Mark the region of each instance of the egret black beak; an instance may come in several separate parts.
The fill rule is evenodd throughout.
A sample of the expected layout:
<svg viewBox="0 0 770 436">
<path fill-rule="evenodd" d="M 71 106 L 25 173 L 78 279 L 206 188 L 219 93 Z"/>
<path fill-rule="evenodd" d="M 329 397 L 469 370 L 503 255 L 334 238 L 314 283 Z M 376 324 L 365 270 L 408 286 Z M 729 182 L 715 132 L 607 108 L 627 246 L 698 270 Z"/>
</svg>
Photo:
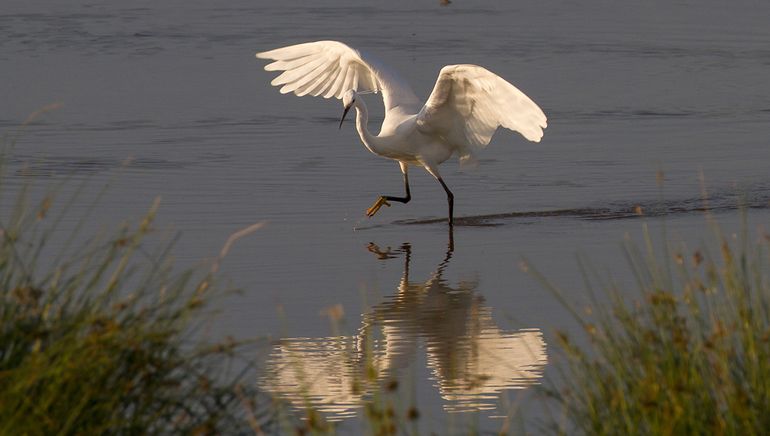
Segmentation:
<svg viewBox="0 0 770 436">
<path fill-rule="evenodd" d="M 353 105 L 349 105 L 344 108 L 344 111 L 341 120 L 340 119 L 339 129 L 341 129 L 341 127 L 346 116 L 352 106 Z"/>
</svg>

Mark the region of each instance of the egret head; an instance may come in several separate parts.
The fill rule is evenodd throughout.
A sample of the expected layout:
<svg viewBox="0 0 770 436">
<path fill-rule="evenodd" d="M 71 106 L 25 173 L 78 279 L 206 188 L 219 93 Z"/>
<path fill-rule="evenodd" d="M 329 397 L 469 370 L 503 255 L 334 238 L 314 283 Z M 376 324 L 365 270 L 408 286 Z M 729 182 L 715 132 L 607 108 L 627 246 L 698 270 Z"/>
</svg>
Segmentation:
<svg viewBox="0 0 770 436">
<path fill-rule="evenodd" d="M 351 89 L 347 91 L 343 94 L 342 99 L 344 110 L 339 126 L 340 129 L 347 114 L 355 102 L 357 95 L 356 91 Z"/>
</svg>

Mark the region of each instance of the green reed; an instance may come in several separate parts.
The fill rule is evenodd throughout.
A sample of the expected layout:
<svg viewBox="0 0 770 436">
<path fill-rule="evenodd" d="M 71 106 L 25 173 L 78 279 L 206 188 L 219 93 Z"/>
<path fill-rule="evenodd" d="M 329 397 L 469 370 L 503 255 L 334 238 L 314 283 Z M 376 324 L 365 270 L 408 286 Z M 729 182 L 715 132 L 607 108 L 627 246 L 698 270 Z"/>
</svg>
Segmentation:
<svg viewBox="0 0 770 436">
<path fill-rule="evenodd" d="M 548 430 L 558 434 L 738 434 L 742 435 L 765 434 L 770 425 L 770 289 L 768 252 L 770 237 L 761 234 L 751 242 L 746 231 L 739 235 L 724 235 L 712 221 L 714 249 L 672 248 L 667 241 L 655 245 L 645 226 L 643 248 L 629 242 L 623 248 L 635 281 L 633 292 L 603 279 L 584 262 L 581 266 L 591 301 L 590 308 L 579 310 L 564 297 L 564 293 L 538 273 L 533 272 L 571 311 L 584 333 L 576 336 L 558 331 L 558 356 L 553 359 L 557 374 L 546 389 L 554 405 Z"/>
<path fill-rule="evenodd" d="M 84 236 L 84 220 L 61 242 L 61 230 L 77 194 L 59 203 L 53 190 L 35 200 L 28 183 L 14 193 L 3 176 L 4 158 L 14 141 L 5 136 L 0 164 L 0 194 L 11 204 L 0 209 L 0 434 L 80 434 L 227 433 L 260 432 L 270 423 L 269 405 L 257 404 L 258 396 L 253 382 L 241 383 L 246 365 L 238 360 L 246 344 L 228 340 L 215 343 L 201 342 L 200 329 L 212 311 L 210 302 L 225 291 L 211 268 L 181 270 L 174 266 L 170 255 L 175 239 L 163 241 L 153 224 L 158 205 L 157 201 L 138 222 L 123 224 L 110 237 Z"/>
</svg>

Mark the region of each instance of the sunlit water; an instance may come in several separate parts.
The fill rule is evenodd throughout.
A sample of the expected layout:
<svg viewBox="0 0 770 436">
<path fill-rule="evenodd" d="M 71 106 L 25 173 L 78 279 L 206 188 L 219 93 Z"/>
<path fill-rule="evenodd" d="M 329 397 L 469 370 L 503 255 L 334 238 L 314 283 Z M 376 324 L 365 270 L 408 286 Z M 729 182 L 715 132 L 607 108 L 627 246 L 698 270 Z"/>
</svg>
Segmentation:
<svg viewBox="0 0 770 436">
<path fill-rule="evenodd" d="M 367 249 L 381 258 L 404 257 L 404 270 L 395 292 L 363 314 L 355 336 L 282 339 L 271 351 L 263 381 L 264 388 L 282 394 L 299 407 L 308 401 L 333 419 L 343 418 L 355 412 L 372 392 L 381 391 L 389 385 L 409 383 L 418 352 L 426 355 L 424 359 L 431 374 L 429 381 L 441 396 L 443 409 L 450 412 L 488 411 L 496 409 L 500 393 L 508 389 L 522 389 L 539 383 L 547 358 L 542 333 L 538 328 L 509 331 L 499 329 L 475 282 L 461 282 L 453 288 L 442 277 L 452 255 L 451 249 L 435 271 L 423 280 L 410 279 L 411 247 L 407 243 L 396 250 L 384 250 L 372 243 Z"/>
<path fill-rule="evenodd" d="M 183 232 L 175 254 L 182 265 L 194 265 L 215 257 L 230 233 L 265 219 L 268 226 L 234 244 L 221 269 L 243 293 L 224 302 L 220 319 L 209 328 L 212 335 L 269 336 L 277 340 L 254 359 L 264 369 L 255 382 L 300 407 L 306 398 L 351 433 L 360 428 L 356 420 L 373 394 L 373 383 L 396 383 L 405 407 L 418 404 L 422 429 L 499 429 L 509 415 L 542 416 L 531 386 L 549 376 L 554 330 L 575 328 L 553 296 L 518 267 L 524 256 L 580 305 L 582 284 L 574 255 L 581 252 L 603 272 L 622 281 L 629 279 L 619 248 L 626 232 L 636 239 L 644 222 L 691 247 L 707 239 L 703 208 L 711 207 L 730 233 L 739 229 L 739 204 L 747 206 L 751 232 L 768 224 L 770 137 L 770 28 L 766 23 L 770 6 L 759 2 L 507 2 L 499 4 L 456 0 L 447 8 L 435 2 L 229 2 L 25 2 L 10 0 L 0 9 L 0 126 L 10 131 L 36 109 L 57 100 L 63 107 L 40 118 L 24 131 L 9 158 L 8 190 L 28 182 L 54 186 L 65 180 L 63 195 L 85 182 L 71 221 L 84 212 L 106 183 L 109 187 L 90 217 L 94 233 L 141 215 L 158 195 L 162 200 L 158 227 Z M 456 227 L 450 251 L 443 190 L 425 172 L 412 170 L 412 202 L 383 209 L 373 220 L 362 215 L 379 194 L 401 194 L 401 178 L 397 164 L 369 154 L 360 144 L 351 123 L 336 130 L 342 107 L 337 101 L 279 95 L 254 52 L 315 39 L 339 39 L 371 52 L 401 72 L 426 97 L 440 68 L 449 63 L 480 63 L 513 82 L 541 106 L 550 119 L 542 144 L 534 144 L 506 131 L 495 136 L 476 169 L 461 169 L 453 161 L 442 166 L 442 174 L 455 194 Z M 383 113 L 377 96 L 366 96 L 374 130 Z M 367 361 L 377 368 L 376 377 L 367 377 Z"/>
</svg>

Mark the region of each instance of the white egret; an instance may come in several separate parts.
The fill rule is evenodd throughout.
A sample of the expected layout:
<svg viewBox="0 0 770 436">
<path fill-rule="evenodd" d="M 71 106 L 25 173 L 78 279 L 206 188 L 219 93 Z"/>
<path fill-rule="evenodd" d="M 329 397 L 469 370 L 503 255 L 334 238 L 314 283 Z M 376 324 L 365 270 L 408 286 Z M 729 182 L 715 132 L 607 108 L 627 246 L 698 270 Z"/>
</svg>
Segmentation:
<svg viewBox="0 0 770 436">
<path fill-rule="evenodd" d="M 372 153 L 398 161 L 403 175 L 406 196 L 401 197 L 382 195 L 365 213 L 371 218 L 383 205 L 390 206 L 389 201 L 408 203 L 411 198 L 408 177 L 408 165 L 423 166 L 441 185 L 447 194 L 449 226 L 453 224 L 453 195 L 441 177 L 437 166 L 455 154 L 461 161 L 472 160 L 477 152 L 488 145 L 497 128 L 501 126 L 520 133 L 530 141 L 539 142 L 547 125 L 545 114 L 529 97 L 504 79 L 482 67 L 474 65 L 449 65 L 442 68 L 433 90 L 426 103 L 422 105 L 408 83 L 373 57 L 338 41 L 319 41 L 294 45 L 258 53 L 256 57 L 275 61 L 265 66 L 266 71 L 283 71 L 270 84 L 280 87 L 281 94 L 292 92 L 299 96 L 305 95 L 341 98 L 344 106 L 340 129 L 349 110 L 354 106 L 357 112 L 356 127 L 363 143 Z M 379 135 L 369 133 L 367 108 L 360 96 L 362 92 L 382 92 L 385 109 L 385 117 Z"/>
</svg>

